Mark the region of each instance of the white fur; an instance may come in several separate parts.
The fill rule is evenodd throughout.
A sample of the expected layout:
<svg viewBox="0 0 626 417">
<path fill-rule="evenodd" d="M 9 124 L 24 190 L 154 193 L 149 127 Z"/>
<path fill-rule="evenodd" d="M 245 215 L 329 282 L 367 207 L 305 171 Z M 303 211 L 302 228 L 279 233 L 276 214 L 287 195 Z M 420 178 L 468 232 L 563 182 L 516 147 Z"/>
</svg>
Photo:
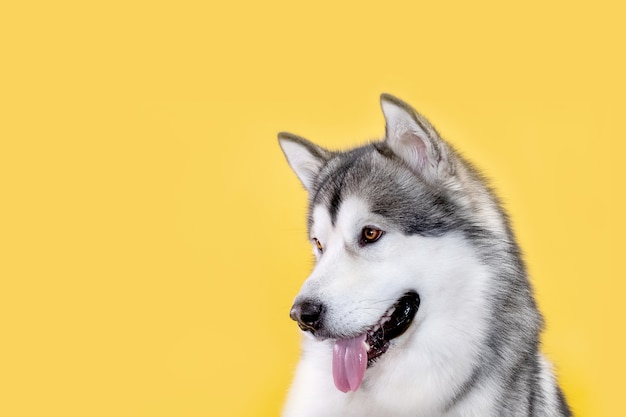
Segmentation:
<svg viewBox="0 0 626 417">
<path fill-rule="evenodd" d="M 306 147 L 299 143 L 281 138 L 279 141 L 281 147 L 290 165 L 302 183 L 306 190 L 310 190 L 319 170 L 323 163 L 321 159 L 313 155 Z"/>
<path fill-rule="evenodd" d="M 548 406 L 544 408 L 548 410 L 555 410 L 553 416 L 558 416 L 558 413 L 555 411 L 558 409 L 557 405 L 558 401 L 557 396 L 557 386 L 556 381 L 552 367 L 551 363 L 544 357 L 542 355 L 540 363 L 541 366 L 540 379 L 542 390 L 545 396 L 544 400 Z"/>
<path fill-rule="evenodd" d="M 334 227 L 329 214 L 323 206 L 314 207 L 311 235 L 322 243 L 325 252 L 317 253 L 317 265 L 302 287 L 299 296 L 320 299 L 328 308 L 326 318 L 332 332 L 355 335 L 376 323 L 383 313 L 407 291 L 414 290 L 420 295 L 421 304 L 413 322 L 405 334 L 391 341 L 391 346 L 365 374 L 362 386 L 355 392 L 344 394 L 334 387 L 331 367 L 333 340 L 319 341 L 308 334 L 304 334 L 302 358 L 283 413 L 284 417 L 411 416 L 488 416 L 493 392 L 489 387 L 482 389 L 480 397 L 470 395 L 464 399 L 462 408 L 453 408 L 445 415 L 444 409 L 473 371 L 487 327 L 486 292 L 490 277 L 471 247 L 459 234 L 434 237 L 407 236 L 384 218 L 372 213 L 364 201 L 351 197 L 341 204 Z M 379 241 L 362 247 L 357 243 L 363 226 L 374 226 L 386 232 Z"/>
</svg>

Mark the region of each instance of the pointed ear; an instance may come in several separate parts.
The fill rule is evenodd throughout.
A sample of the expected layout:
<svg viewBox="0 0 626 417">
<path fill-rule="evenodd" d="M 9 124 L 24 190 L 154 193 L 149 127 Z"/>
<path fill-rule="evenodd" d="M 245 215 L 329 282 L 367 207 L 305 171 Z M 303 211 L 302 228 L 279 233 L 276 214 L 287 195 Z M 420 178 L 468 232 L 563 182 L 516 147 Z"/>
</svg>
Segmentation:
<svg viewBox="0 0 626 417">
<path fill-rule="evenodd" d="M 452 172 L 449 156 L 450 152 L 447 146 L 430 123 L 407 104 L 393 96 L 386 94 L 381 94 L 381 105 L 386 123 L 386 144 L 416 172 L 420 174 L 427 180 L 432 181 L 444 177 Z"/>
<path fill-rule="evenodd" d="M 307 191 L 311 191 L 315 180 L 321 168 L 331 156 L 331 152 L 324 149 L 301 137 L 285 132 L 280 132 L 278 136 L 279 143 L 284 153 L 289 164 L 300 180 Z"/>
</svg>

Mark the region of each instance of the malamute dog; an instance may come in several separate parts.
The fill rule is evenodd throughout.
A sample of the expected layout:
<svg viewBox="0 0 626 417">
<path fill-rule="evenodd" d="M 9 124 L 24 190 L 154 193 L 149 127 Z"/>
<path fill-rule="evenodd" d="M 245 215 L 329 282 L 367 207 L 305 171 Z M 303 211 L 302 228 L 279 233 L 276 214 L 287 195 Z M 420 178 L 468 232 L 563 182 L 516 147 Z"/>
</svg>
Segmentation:
<svg viewBox="0 0 626 417">
<path fill-rule="evenodd" d="M 283 415 L 289 417 L 552 416 L 571 416 L 550 364 L 539 351 L 542 318 L 537 308 L 522 257 L 505 212 L 479 173 L 450 146 L 424 117 L 395 97 L 383 94 L 381 99 L 386 125 L 385 139 L 343 152 L 329 151 L 293 134 L 279 133 L 279 141 L 289 163 L 309 194 L 308 232 L 317 264 L 297 295 L 290 314 L 304 332 L 303 352 Z"/>
</svg>

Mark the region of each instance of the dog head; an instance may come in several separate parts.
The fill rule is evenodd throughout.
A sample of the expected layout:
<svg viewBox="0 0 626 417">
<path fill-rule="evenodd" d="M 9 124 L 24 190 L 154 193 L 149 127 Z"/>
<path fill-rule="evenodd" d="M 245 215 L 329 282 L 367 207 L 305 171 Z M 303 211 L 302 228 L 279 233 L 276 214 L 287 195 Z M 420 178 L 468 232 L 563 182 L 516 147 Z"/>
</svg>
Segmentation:
<svg viewBox="0 0 626 417">
<path fill-rule="evenodd" d="M 480 178 L 439 135 L 429 122 L 405 103 L 390 95 L 382 95 L 381 102 L 386 124 L 386 136 L 384 140 L 342 152 L 330 151 L 292 134 L 279 133 L 279 141 L 289 163 L 309 194 L 308 232 L 316 259 L 316 266 L 302 287 L 291 310 L 291 316 L 303 330 L 320 340 L 335 339 L 335 356 L 344 355 L 347 359 L 337 366 L 348 368 L 369 366 L 392 346 L 412 341 L 417 333 L 428 334 L 428 323 L 440 322 L 439 329 L 461 330 L 465 326 L 480 326 L 468 322 L 467 313 L 479 305 L 485 285 L 485 270 L 478 254 L 481 239 L 507 233 L 506 219 L 501 215 L 494 200 Z M 342 390 L 356 389 L 362 378 L 363 372 L 336 371 L 335 382 Z M 358 351 L 354 358 L 367 355 L 367 363 L 350 364 L 350 349 Z M 430 340 L 441 336 L 433 333 Z"/>
</svg>

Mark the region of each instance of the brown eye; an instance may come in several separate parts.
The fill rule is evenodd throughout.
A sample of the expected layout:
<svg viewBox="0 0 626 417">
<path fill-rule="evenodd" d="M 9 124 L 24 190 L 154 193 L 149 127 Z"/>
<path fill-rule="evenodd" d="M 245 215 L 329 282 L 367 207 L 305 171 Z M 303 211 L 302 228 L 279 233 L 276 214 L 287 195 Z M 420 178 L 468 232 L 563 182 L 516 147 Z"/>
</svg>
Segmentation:
<svg viewBox="0 0 626 417">
<path fill-rule="evenodd" d="M 367 244 L 372 243 L 378 240 L 383 235 L 383 231 L 379 229 L 369 226 L 367 226 L 362 229 L 361 238 L 361 243 L 363 244 Z"/>
<path fill-rule="evenodd" d="M 314 243 L 319 252 L 322 253 L 323 251 L 323 246 L 320 241 L 316 238 L 313 238 Z"/>
</svg>

